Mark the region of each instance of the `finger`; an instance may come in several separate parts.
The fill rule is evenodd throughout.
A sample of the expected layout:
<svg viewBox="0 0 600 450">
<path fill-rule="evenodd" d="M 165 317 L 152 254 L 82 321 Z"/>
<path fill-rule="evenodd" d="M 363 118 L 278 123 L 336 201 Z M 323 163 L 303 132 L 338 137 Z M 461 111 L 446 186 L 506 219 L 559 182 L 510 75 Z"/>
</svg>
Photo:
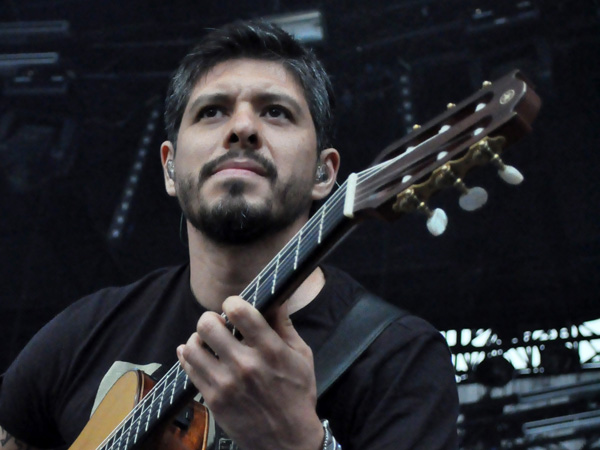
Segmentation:
<svg viewBox="0 0 600 450">
<path fill-rule="evenodd" d="M 224 312 L 232 323 L 243 336 L 245 344 L 251 347 L 260 346 L 263 341 L 274 338 L 275 334 L 271 327 L 261 313 L 249 303 L 240 297 L 229 297 L 223 303 L 222 307 Z"/>
<path fill-rule="evenodd" d="M 273 330 L 275 331 L 286 344 L 295 350 L 301 352 L 306 356 L 310 355 L 312 358 L 312 352 L 308 346 L 298 333 L 294 326 L 292 321 L 289 316 L 289 310 L 287 304 L 283 302 L 283 304 L 274 306 L 266 313 L 266 317 Z"/>
<path fill-rule="evenodd" d="M 222 369 L 217 358 L 206 349 L 202 341 L 197 333 L 193 333 L 190 337 L 185 345 L 180 345 L 177 349 L 177 356 L 182 367 L 196 387 L 202 392 L 206 387 L 214 385 L 214 378 L 219 376 L 219 374 Z"/>
<path fill-rule="evenodd" d="M 215 354 L 222 360 L 229 361 L 233 353 L 239 350 L 243 346 L 233 335 L 231 331 L 225 324 L 225 320 L 221 315 L 211 312 L 207 312 L 202 315 L 199 320 L 197 326 L 197 333 L 202 341 L 210 349 L 204 349 Z"/>
</svg>

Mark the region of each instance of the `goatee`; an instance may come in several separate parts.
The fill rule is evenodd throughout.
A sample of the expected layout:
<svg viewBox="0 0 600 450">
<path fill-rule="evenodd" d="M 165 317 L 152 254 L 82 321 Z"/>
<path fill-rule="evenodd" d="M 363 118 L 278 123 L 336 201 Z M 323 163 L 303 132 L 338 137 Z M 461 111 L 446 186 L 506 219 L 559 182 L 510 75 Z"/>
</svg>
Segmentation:
<svg viewBox="0 0 600 450">
<path fill-rule="evenodd" d="M 273 164 L 260 155 L 254 153 L 244 154 L 245 158 L 253 160 L 261 165 L 271 185 L 273 197 L 258 204 L 250 204 L 244 197 L 246 181 L 234 179 L 225 184 L 227 191 L 218 202 L 210 206 L 206 200 L 199 194 L 204 183 L 213 173 L 215 168 L 224 161 L 238 157 L 237 153 L 230 153 L 206 164 L 197 178 L 192 176 L 178 181 L 178 199 L 186 219 L 197 229 L 215 243 L 226 245 L 242 245 L 255 242 L 268 235 L 284 229 L 295 221 L 310 208 L 312 184 L 297 178 L 292 178 L 284 185 L 279 185 L 277 171 Z M 278 202 L 279 208 L 275 207 L 274 202 Z"/>
</svg>

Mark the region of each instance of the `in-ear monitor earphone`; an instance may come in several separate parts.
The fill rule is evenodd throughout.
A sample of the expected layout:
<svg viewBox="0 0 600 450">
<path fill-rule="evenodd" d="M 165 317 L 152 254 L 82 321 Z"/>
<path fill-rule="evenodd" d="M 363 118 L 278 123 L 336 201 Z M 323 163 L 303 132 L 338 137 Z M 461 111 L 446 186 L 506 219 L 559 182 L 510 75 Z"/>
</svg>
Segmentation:
<svg viewBox="0 0 600 450">
<path fill-rule="evenodd" d="M 175 173 L 173 160 L 169 159 L 166 164 L 167 166 L 167 172 L 170 179 L 174 180 L 175 176 Z"/>
</svg>

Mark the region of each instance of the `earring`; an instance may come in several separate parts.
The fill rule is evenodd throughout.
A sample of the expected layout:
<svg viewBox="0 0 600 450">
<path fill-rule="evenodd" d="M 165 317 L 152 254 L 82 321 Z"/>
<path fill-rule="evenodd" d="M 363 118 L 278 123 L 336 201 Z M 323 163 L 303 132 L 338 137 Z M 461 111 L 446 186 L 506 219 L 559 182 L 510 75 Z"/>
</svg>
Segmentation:
<svg viewBox="0 0 600 450">
<path fill-rule="evenodd" d="M 169 178 L 171 178 L 173 181 L 175 177 L 175 173 L 174 164 L 172 160 L 168 160 L 167 163 L 167 171 Z"/>
</svg>

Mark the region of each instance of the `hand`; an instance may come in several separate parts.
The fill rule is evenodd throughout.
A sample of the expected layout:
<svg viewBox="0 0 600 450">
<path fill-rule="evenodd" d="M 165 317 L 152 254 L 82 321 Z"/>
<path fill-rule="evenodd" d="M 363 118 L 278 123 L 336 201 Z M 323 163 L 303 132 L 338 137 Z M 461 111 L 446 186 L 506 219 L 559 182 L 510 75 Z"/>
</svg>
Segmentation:
<svg viewBox="0 0 600 450">
<path fill-rule="evenodd" d="M 229 297 L 223 304 L 223 310 L 231 322 L 245 338 L 239 342 L 226 327 L 223 318 L 216 313 L 208 312 L 202 315 L 197 326 L 197 332 L 192 335 L 186 344 L 178 347 L 177 351 L 180 362 L 193 383 L 202 394 L 216 421 L 231 438 L 244 450 L 291 449 L 318 450 L 322 444 L 324 432 L 316 412 L 316 387 L 312 351 L 296 332 L 289 318 L 285 304 L 270 311 L 266 318 L 240 297 Z M 207 344 L 219 357 L 214 355 L 202 345 Z"/>
</svg>

